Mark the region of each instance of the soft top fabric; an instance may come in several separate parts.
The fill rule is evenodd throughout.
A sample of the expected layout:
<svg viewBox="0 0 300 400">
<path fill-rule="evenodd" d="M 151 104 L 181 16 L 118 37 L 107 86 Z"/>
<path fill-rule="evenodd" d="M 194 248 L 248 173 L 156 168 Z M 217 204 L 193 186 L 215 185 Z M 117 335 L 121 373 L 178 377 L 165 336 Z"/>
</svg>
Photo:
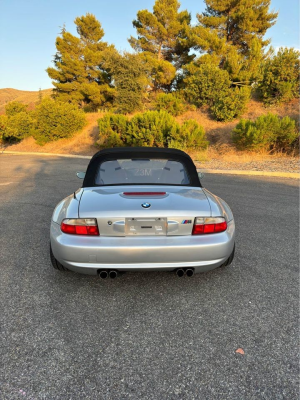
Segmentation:
<svg viewBox="0 0 300 400">
<path fill-rule="evenodd" d="M 123 148 L 115 148 L 105 149 L 98 152 L 91 159 L 86 172 L 82 187 L 94 187 L 98 186 L 95 182 L 96 175 L 98 171 L 99 166 L 103 161 L 130 158 L 128 159 L 157 158 L 180 161 L 185 167 L 191 182 L 186 186 L 201 187 L 201 185 L 195 165 L 189 155 L 180 150 L 168 148 L 135 147 L 125 147 Z"/>
</svg>

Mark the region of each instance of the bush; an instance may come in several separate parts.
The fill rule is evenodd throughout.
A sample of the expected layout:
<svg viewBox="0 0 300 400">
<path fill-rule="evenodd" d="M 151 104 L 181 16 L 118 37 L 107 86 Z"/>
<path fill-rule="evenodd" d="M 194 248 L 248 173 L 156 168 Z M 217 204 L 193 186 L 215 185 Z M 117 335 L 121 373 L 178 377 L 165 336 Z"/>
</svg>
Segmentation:
<svg viewBox="0 0 300 400">
<path fill-rule="evenodd" d="M 11 101 L 13 102 L 9 102 L 5 107 L 5 112 L 8 117 L 13 116 L 21 112 L 26 112 L 28 106 L 17 101 Z"/>
<path fill-rule="evenodd" d="M 185 90 L 184 90 L 186 98 L 190 103 L 199 107 L 203 105 L 208 105 L 212 106 L 217 98 L 223 97 L 227 96 L 230 85 L 229 73 L 210 63 L 211 64 L 202 64 L 199 66 L 192 65 L 187 68 L 187 75 L 184 80 L 185 86 Z"/>
<path fill-rule="evenodd" d="M 251 89 L 248 87 L 236 87 L 230 90 L 225 96 L 219 96 L 216 100 L 214 104 L 211 108 L 214 118 L 220 121 L 230 121 L 242 115 L 245 110 L 250 97 Z"/>
<path fill-rule="evenodd" d="M 96 143 L 102 147 L 120 147 L 125 145 L 126 139 L 127 126 L 129 121 L 124 115 L 120 114 L 107 114 L 102 118 L 98 120 L 99 132 L 100 140 Z"/>
<path fill-rule="evenodd" d="M 169 93 L 169 94 L 160 93 L 157 97 L 155 105 L 155 109 L 158 111 L 165 111 L 174 116 L 177 116 L 183 113 L 185 109 L 184 105 L 181 99 L 173 94 Z"/>
<path fill-rule="evenodd" d="M 178 133 L 180 126 L 172 116 L 166 112 L 162 111 L 150 111 L 148 112 L 138 114 L 133 117 L 128 125 L 127 136 L 127 143 L 131 146 L 167 147 L 169 138 Z"/>
<path fill-rule="evenodd" d="M 194 148 L 206 148 L 208 143 L 205 139 L 205 133 L 202 127 L 198 125 L 196 121 L 192 120 L 187 121 L 181 126 L 176 122 L 175 118 L 166 112 L 151 111 L 135 115 L 131 120 L 122 115 L 107 115 L 98 120 L 100 137 L 97 144 L 102 147 L 127 146 L 136 146 L 173 147 L 185 149 Z"/>
<path fill-rule="evenodd" d="M 191 119 L 184 122 L 181 127 L 179 133 L 177 131 L 175 135 L 173 134 L 169 142 L 169 147 L 183 150 L 188 149 L 204 149 L 208 147 L 208 142 L 206 138 L 205 132 L 202 126 L 199 125 L 196 121 Z"/>
<path fill-rule="evenodd" d="M 288 101 L 299 96 L 299 60 L 300 52 L 295 50 L 292 48 L 280 48 L 277 54 L 266 61 L 263 70 L 263 77 L 259 88 L 265 103 L 269 105 Z"/>
<path fill-rule="evenodd" d="M 30 114 L 26 112 L 20 112 L 7 118 L 7 120 L 3 136 L 3 139 L 10 142 L 19 141 L 29 136 L 32 132 L 34 122 Z"/>
<path fill-rule="evenodd" d="M 59 102 L 46 97 L 36 109 L 35 113 L 36 117 L 36 124 L 34 136 L 38 144 L 42 145 L 47 142 L 70 137 L 76 132 L 82 129 L 86 123 L 86 118 L 84 112 L 72 104 Z"/>
<path fill-rule="evenodd" d="M 298 136 L 295 125 L 295 121 L 288 117 L 280 118 L 278 115 L 271 114 L 260 116 L 254 121 L 242 119 L 235 128 L 232 133 L 232 138 L 237 147 L 242 150 L 246 149 L 255 151 L 263 149 L 270 151 L 290 151 L 297 140 Z"/>
</svg>

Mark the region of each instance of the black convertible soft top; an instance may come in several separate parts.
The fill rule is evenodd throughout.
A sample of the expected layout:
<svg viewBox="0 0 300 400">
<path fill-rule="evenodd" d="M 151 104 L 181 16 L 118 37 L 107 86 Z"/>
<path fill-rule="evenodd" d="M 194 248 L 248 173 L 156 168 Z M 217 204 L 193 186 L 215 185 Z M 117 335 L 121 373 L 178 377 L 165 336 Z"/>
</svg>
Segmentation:
<svg viewBox="0 0 300 400">
<path fill-rule="evenodd" d="M 180 150 L 168 148 L 135 147 L 122 147 L 120 148 L 115 148 L 105 149 L 98 152 L 93 156 L 89 163 L 83 183 L 82 187 L 92 187 L 99 186 L 95 184 L 95 178 L 100 164 L 105 161 L 120 159 L 140 159 L 149 158 L 166 159 L 181 162 L 185 167 L 191 182 L 186 186 L 201 187 L 201 185 L 195 165 L 189 155 Z"/>
</svg>

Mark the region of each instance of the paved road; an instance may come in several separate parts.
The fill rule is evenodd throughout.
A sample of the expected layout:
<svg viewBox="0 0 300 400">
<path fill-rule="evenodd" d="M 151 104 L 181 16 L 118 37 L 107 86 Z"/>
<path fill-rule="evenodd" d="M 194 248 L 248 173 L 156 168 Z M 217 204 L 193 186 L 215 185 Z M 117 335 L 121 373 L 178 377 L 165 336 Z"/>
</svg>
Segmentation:
<svg viewBox="0 0 300 400">
<path fill-rule="evenodd" d="M 80 186 L 74 171 L 86 169 L 87 160 L 31 156 L 0 155 L 0 257 L 1 277 L 0 284 L 1 323 L 0 371 L 0 399 L 106 399 L 202 399 L 298 399 L 298 296 L 299 292 L 298 257 L 299 240 L 298 229 L 298 189 L 296 181 L 275 179 L 208 175 L 203 183 L 209 189 L 224 198 L 231 206 L 236 217 L 237 233 L 237 251 L 233 266 L 188 278 L 179 278 L 169 273 L 129 273 L 116 280 L 106 280 L 70 273 L 61 273 L 51 268 L 48 255 L 50 217 L 56 203 Z M 245 355 L 235 354 L 236 348 L 243 348 Z"/>
</svg>

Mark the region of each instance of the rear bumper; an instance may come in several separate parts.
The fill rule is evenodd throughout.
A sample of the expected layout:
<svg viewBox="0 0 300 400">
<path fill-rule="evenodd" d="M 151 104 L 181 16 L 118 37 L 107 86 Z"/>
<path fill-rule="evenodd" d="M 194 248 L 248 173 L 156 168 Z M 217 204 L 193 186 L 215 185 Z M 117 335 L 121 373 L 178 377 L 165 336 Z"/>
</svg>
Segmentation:
<svg viewBox="0 0 300 400">
<path fill-rule="evenodd" d="M 58 224 L 51 222 L 51 230 L 50 235 L 53 254 L 58 261 L 67 268 L 76 272 L 94 275 L 101 269 L 113 269 L 121 271 L 171 271 L 180 267 L 193 267 L 196 273 L 211 270 L 222 265 L 230 255 L 234 247 L 235 231 L 234 219 L 228 223 L 228 231 L 212 235 L 194 236 L 163 236 L 157 237 L 153 236 L 141 237 L 86 237 L 69 235 L 62 233 Z"/>
</svg>

